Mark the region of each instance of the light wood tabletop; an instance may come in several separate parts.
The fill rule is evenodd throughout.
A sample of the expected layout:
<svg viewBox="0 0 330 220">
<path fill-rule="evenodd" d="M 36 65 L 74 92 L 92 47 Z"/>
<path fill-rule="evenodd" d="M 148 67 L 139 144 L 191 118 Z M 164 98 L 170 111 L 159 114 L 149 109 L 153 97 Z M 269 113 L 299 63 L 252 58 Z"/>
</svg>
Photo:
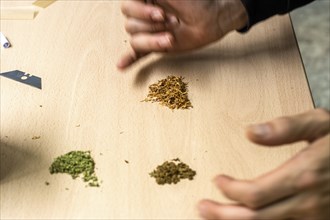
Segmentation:
<svg viewBox="0 0 330 220">
<path fill-rule="evenodd" d="M 211 181 L 218 174 L 227 174 L 237 178 L 250 179 L 273 169 L 301 150 L 306 144 L 301 143 L 280 147 L 266 148 L 250 143 L 245 136 L 245 128 L 250 124 L 261 122 L 280 116 L 295 114 L 314 108 L 289 16 L 276 17 L 255 27 L 246 34 L 232 33 L 219 42 L 196 52 L 178 56 L 153 55 L 124 72 L 119 72 L 114 64 L 129 48 L 129 38 L 123 27 L 124 19 L 120 11 L 120 1 L 72 1 L 56 1 L 45 9 L 35 7 L 40 13 L 32 20 L 1 20 L 1 30 L 13 44 L 9 49 L 1 49 L 1 72 L 20 70 L 42 78 L 42 90 L 5 78 L 1 76 L 1 142 L 0 215 L 2 219 L 198 219 L 196 205 L 199 200 L 207 198 L 228 202 Z M 51 175 L 48 169 L 54 158 L 73 150 L 90 150 L 96 163 L 96 174 L 102 182 L 100 187 L 89 187 L 80 179 L 73 180 L 68 174 Z M 139 102 L 147 96 L 148 86 L 169 75 L 183 76 L 188 84 L 189 96 L 194 108 L 187 110 L 171 110 L 156 103 Z M 177 156 L 197 172 L 193 181 L 183 180 L 175 185 L 158 185 L 148 174 L 158 165 Z M 31 1 L 1 1 L 2 10 L 8 6 L 31 6 Z M 40 139 L 31 139 L 40 135 Z"/>
</svg>

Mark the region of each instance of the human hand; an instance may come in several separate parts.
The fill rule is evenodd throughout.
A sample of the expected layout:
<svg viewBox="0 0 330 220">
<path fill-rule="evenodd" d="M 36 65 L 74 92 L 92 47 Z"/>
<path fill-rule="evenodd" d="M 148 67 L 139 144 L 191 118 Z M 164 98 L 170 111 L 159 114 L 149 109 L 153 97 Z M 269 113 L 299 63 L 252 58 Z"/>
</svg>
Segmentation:
<svg viewBox="0 0 330 220">
<path fill-rule="evenodd" d="M 208 200 L 204 200 L 199 203 L 198 207 L 201 217 L 205 219 L 248 220 L 274 220 L 278 219 L 321 220 L 326 220 L 330 218 L 329 208 L 330 204 L 330 148 L 329 144 L 330 134 L 330 114 L 325 110 L 318 109 L 306 113 L 290 117 L 283 117 L 264 124 L 249 127 L 247 130 L 247 135 L 250 140 L 259 144 L 271 146 L 286 144 L 302 140 L 308 141 L 309 145 L 299 153 L 281 166 L 274 170 L 253 180 L 236 180 L 230 177 L 220 175 L 215 179 L 215 183 L 225 196 L 239 204 L 235 205 L 228 205 Z"/>
<path fill-rule="evenodd" d="M 244 27 L 247 23 L 248 18 L 246 10 L 240 0 L 201 0 L 196 1 L 186 0 L 153 0 L 153 4 L 148 4 L 141 0 L 127 0 L 122 3 L 122 12 L 127 18 L 125 26 L 126 31 L 131 35 L 131 43 L 132 50 L 121 58 L 116 66 L 121 70 L 129 66 L 141 58 L 152 52 L 181 52 L 196 49 L 202 47 L 220 39 L 230 31 Z"/>
</svg>

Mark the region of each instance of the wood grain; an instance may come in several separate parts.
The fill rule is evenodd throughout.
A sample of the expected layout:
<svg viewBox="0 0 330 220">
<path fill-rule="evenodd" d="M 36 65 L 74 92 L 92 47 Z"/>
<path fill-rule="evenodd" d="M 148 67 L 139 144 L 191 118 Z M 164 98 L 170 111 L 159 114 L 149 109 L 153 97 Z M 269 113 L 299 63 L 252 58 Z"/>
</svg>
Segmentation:
<svg viewBox="0 0 330 220">
<path fill-rule="evenodd" d="M 207 198 L 227 201 L 210 181 L 216 174 L 225 174 L 240 178 L 252 178 L 273 169 L 303 148 L 305 144 L 301 143 L 278 148 L 265 148 L 252 144 L 245 138 L 244 130 L 247 125 L 268 120 L 278 116 L 298 113 L 314 108 L 290 22 L 289 16 L 277 17 L 255 27 L 247 34 L 232 33 L 222 41 L 200 51 L 191 54 L 164 57 L 154 55 L 144 60 L 124 73 L 118 72 L 115 65 L 121 54 L 129 49 L 128 37 L 123 28 L 124 18 L 120 12 L 120 1 L 57 1 L 45 10 L 41 10 L 33 21 L 1 21 L 1 30 L 12 42 L 13 48 L 1 51 L 1 72 L 18 69 L 42 77 L 43 89 L 39 90 L 1 77 L 1 178 L 0 219 L 194 219 L 198 218 L 195 206 L 200 199 Z M 96 162 L 98 176 L 103 182 L 100 188 L 86 188 L 81 180 L 73 180 L 67 175 L 50 175 L 48 169 L 54 158 L 72 150 L 91 150 Z M 148 93 L 148 85 L 171 74 L 184 76 L 189 85 L 189 95 L 194 109 L 172 111 L 157 104 L 141 103 Z M 148 174 L 159 164 L 177 156 L 198 172 L 194 181 L 183 181 L 176 185 L 159 186 Z M 42 136 L 37 140 L 32 140 L 32 136 Z M 47 187 L 45 181 L 51 183 Z"/>
</svg>

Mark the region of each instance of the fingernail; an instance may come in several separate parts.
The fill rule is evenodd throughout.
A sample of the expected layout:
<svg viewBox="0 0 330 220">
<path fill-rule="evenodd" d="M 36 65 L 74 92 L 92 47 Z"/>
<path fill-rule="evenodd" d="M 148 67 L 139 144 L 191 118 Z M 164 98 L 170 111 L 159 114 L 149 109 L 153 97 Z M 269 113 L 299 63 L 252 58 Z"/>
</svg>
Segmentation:
<svg viewBox="0 0 330 220">
<path fill-rule="evenodd" d="M 154 11 L 153 13 L 152 11 L 151 18 L 155 21 L 163 21 L 164 20 L 164 16 L 158 11 Z"/>
<path fill-rule="evenodd" d="M 267 138 L 267 136 L 271 134 L 271 128 L 269 124 L 260 124 L 256 125 L 253 125 L 249 127 L 249 128 L 255 136 L 259 137 L 260 138 Z"/>
<path fill-rule="evenodd" d="M 204 214 L 207 212 L 207 208 L 205 204 L 203 203 L 205 202 L 199 202 L 198 206 L 197 206 L 199 213 L 200 216 L 203 217 L 207 214 Z"/>
<path fill-rule="evenodd" d="M 168 36 L 165 36 L 161 38 L 158 43 L 159 43 L 159 45 L 163 48 L 167 48 L 171 46 L 171 42 Z"/>
</svg>

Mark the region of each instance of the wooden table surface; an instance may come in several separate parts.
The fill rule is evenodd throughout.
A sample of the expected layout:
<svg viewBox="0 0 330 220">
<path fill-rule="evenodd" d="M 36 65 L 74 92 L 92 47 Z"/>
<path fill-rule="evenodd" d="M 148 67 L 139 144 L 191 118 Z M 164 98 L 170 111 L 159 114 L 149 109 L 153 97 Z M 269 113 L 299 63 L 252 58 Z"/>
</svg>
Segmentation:
<svg viewBox="0 0 330 220">
<path fill-rule="evenodd" d="M 212 183 L 212 178 L 219 174 L 225 174 L 240 178 L 252 178 L 273 169 L 303 148 L 306 144 L 300 143 L 278 148 L 264 148 L 251 143 L 245 137 L 244 128 L 250 124 L 265 121 L 278 116 L 299 113 L 313 108 L 312 100 L 288 15 L 277 17 L 255 27 L 247 34 L 232 33 L 222 41 L 195 53 L 173 57 L 151 56 L 124 73 L 120 73 L 114 66 L 118 59 L 129 48 L 128 37 L 123 28 L 124 18 L 120 12 L 120 1 L 58 1 L 45 9 L 41 9 L 34 20 L 1 20 L 1 30 L 10 40 L 13 46 L 9 49 L 1 49 L 1 73 L 17 69 L 43 78 L 41 90 L 1 77 L 1 219 L 107 219 L 198 219 L 196 205 L 199 200 L 205 198 L 227 201 Z M 195 108 L 188 110 L 170 110 L 157 104 L 139 102 L 147 96 L 149 85 L 171 74 L 185 77 L 185 81 L 189 83 L 189 96 Z M 68 175 L 50 175 L 48 169 L 54 158 L 73 150 L 90 150 L 96 162 L 96 174 L 103 182 L 99 188 L 85 187 L 85 183 L 79 179 L 74 180 Z M 178 157 L 198 172 L 193 181 L 184 180 L 176 185 L 159 186 L 148 174 L 160 163 Z M 2 7 L 31 5 L 31 1 L 2 1 Z M 36 140 L 32 140 L 32 136 L 41 136 Z M 45 181 L 51 183 L 47 187 Z"/>
</svg>

